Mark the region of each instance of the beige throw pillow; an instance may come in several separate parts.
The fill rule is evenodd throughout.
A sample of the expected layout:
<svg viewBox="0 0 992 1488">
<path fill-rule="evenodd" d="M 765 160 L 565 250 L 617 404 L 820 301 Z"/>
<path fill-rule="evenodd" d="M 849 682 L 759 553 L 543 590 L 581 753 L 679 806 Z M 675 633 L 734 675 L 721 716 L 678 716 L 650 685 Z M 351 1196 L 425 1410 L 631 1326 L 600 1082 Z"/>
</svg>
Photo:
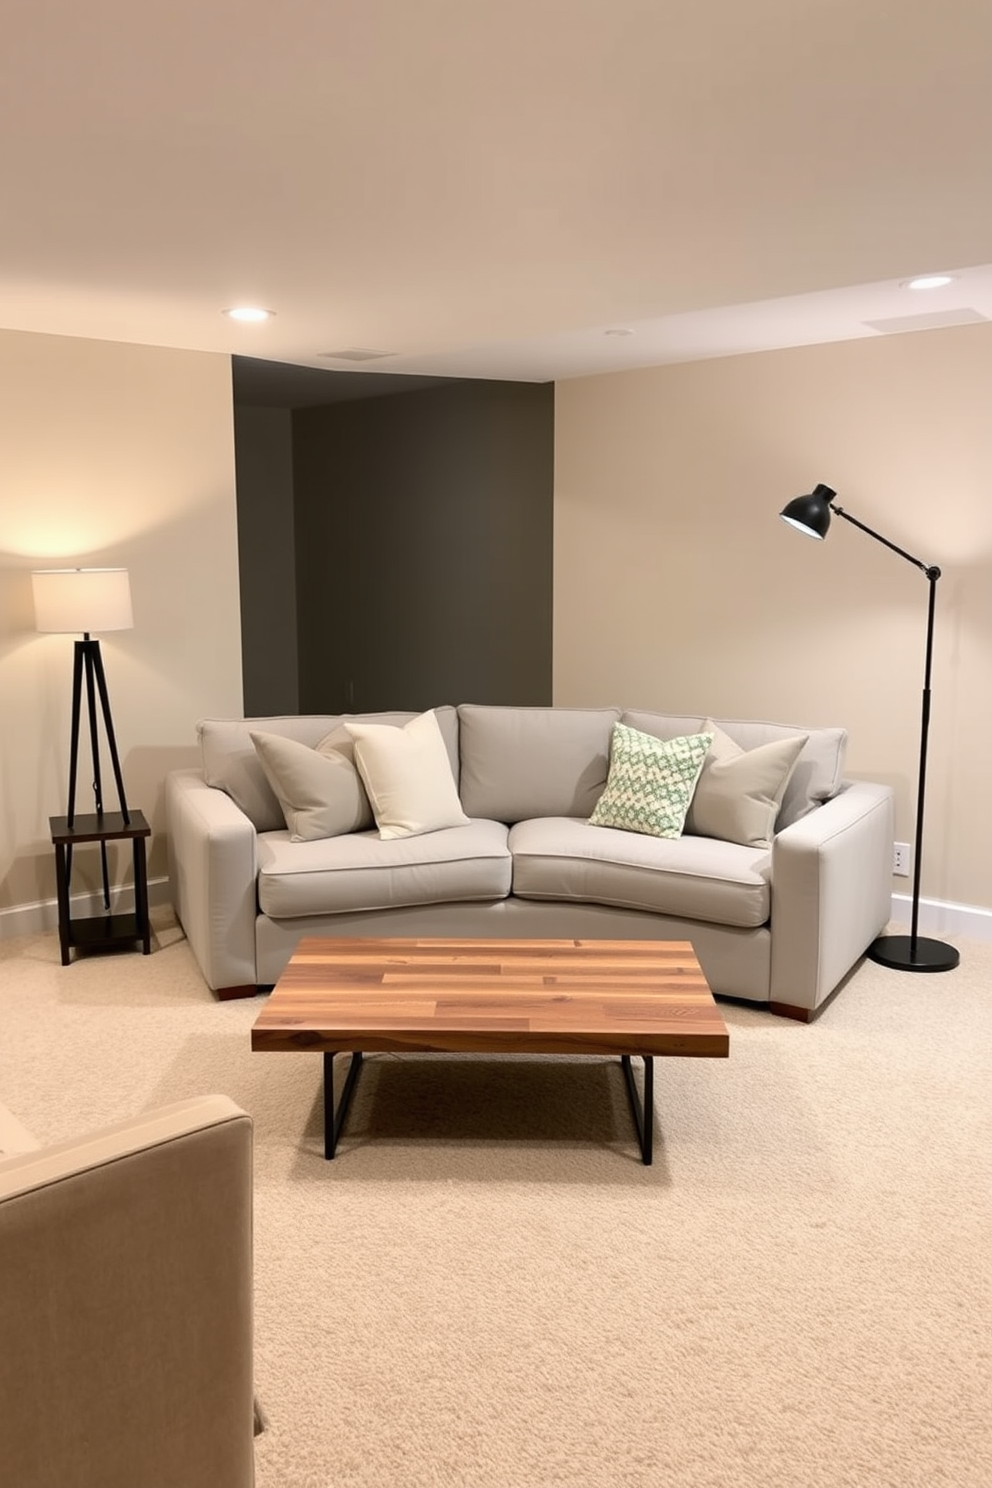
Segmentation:
<svg viewBox="0 0 992 1488">
<path fill-rule="evenodd" d="M 711 720 L 707 718 L 701 731 L 714 735 L 686 817 L 686 834 L 712 837 L 749 846 L 766 847 L 771 845 L 777 814 L 790 777 L 808 736 L 803 734 L 788 737 L 745 751 Z"/>
<path fill-rule="evenodd" d="M 417 716 L 402 727 L 348 722 L 343 725 L 354 742 L 356 764 L 370 799 L 381 839 L 388 840 L 468 824 L 469 819 L 462 810 L 447 750 L 433 710 Z"/>
<path fill-rule="evenodd" d="M 353 758 L 354 745 L 349 734 L 339 725 L 321 740 L 315 749 L 289 738 L 262 732 L 252 732 L 250 736 L 263 770 L 280 804 L 292 841 L 307 841 L 342 835 L 372 827 L 373 814 Z"/>
</svg>

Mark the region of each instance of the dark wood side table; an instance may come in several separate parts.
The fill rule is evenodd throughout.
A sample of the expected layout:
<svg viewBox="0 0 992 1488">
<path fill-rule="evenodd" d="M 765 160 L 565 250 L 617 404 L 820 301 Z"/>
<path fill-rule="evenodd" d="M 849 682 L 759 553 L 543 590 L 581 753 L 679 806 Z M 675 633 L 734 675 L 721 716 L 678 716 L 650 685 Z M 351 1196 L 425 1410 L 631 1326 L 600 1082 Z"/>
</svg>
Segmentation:
<svg viewBox="0 0 992 1488">
<path fill-rule="evenodd" d="M 71 827 L 67 816 L 50 817 L 51 836 L 55 850 L 61 960 L 63 965 L 70 964 L 70 948 L 102 950 L 140 941 L 144 955 L 150 954 L 150 929 L 146 866 L 146 840 L 152 832 L 141 811 L 129 808 L 129 821 L 119 812 L 76 814 Z M 104 861 L 105 913 L 73 918 L 71 914 L 69 892 L 73 847 L 87 843 L 100 843 Z M 106 884 L 106 842 L 131 839 L 133 848 L 134 913 L 110 914 Z"/>
</svg>

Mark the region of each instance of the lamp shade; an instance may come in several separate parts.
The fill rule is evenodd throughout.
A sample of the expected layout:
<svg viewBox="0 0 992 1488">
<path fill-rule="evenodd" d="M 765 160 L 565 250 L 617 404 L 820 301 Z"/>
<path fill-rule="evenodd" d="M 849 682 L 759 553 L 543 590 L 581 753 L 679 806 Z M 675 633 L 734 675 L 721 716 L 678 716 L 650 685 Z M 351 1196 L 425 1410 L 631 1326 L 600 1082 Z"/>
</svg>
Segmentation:
<svg viewBox="0 0 992 1488">
<path fill-rule="evenodd" d="M 128 569 L 121 568 L 73 568 L 35 571 L 32 576 L 36 629 L 41 632 L 85 633 L 133 628 L 133 620 Z"/>
<path fill-rule="evenodd" d="M 831 520 L 831 502 L 837 493 L 831 488 L 821 483 L 810 493 L 799 496 L 790 501 L 780 514 L 783 519 L 797 530 L 818 539 L 822 539 L 826 536 Z"/>
</svg>

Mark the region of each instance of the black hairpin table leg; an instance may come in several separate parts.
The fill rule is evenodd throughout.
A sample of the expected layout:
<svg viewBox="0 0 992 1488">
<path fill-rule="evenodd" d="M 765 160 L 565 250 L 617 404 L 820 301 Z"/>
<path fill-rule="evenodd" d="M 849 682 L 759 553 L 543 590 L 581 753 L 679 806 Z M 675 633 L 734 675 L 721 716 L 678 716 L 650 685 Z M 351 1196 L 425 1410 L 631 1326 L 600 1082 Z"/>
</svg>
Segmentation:
<svg viewBox="0 0 992 1488">
<path fill-rule="evenodd" d="M 337 1142 L 344 1123 L 363 1059 L 362 1051 L 354 1051 L 352 1055 L 339 1104 L 335 1110 L 333 1071 L 334 1054 L 328 1052 L 323 1054 L 324 1070 L 324 1107 L 325 1157 L 328 1161 L 334 1158 Z"/>
<path fill-rule="evenodd" d="M 653 1056 L 643 1055 L 644 1073 L 644 1089 L 643 1104 L 636 1087 L 631 1062 L 631 1055 L 621 1055 L 622 1064 L 633 1116 L 639 1140 L 644 1165 L 651 1165 L 653 1160 L 653 1133 L 654 1115 L 653 1082 Z"/>
</svg>

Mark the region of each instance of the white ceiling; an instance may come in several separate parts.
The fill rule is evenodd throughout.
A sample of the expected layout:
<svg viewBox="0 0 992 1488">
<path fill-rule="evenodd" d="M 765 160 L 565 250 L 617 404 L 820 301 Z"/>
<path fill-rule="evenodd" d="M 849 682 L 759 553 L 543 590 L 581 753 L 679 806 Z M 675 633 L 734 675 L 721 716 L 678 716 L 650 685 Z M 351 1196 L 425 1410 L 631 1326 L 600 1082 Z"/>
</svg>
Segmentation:
<svg viewBox="0 0 992 1488">
<path fill-rule="evenodd" d="M 232 353 L 331 369 L 542 380 L 765 348 L 880 334 L 865 322 L 919 315 L 992 319 L 992 4 L 986 0 L 627 0 L 4 0 L 0 60 L 0 327 Z M 952 286 L 923 296 L 900 286 L 912 274 L 958 270 Z M 221 310 L 248 302 L 277 312 L 263 326 L 236 325 Z M 320 355 L 352 347 L 391 353 L 361 364 Z"/>
</svg>

